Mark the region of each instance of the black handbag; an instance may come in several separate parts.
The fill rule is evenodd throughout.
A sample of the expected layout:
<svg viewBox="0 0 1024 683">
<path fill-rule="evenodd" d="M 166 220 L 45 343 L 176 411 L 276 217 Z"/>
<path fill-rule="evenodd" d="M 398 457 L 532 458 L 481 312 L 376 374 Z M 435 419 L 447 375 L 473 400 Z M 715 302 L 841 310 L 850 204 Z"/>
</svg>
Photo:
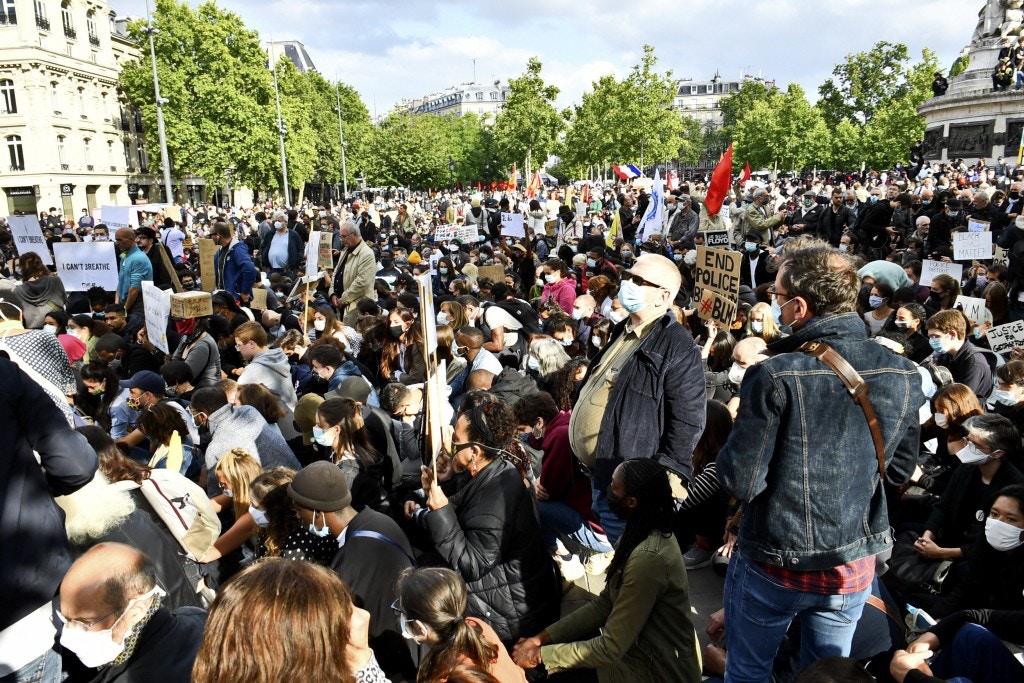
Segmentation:
<svg viewBox="0 0 1024 683">
<path fill-rule="evenodd" d="M 888 562 L 887 579 L 896 579 L 908 593 L 924 593 L 939 594 L 953 563 L 949 560 L 932 560 L 920 556 L 914 548 L 914 544 L 920 537 L 917 532 L 907 531 L 897 535 L 891 557 Z"/>
</svg>

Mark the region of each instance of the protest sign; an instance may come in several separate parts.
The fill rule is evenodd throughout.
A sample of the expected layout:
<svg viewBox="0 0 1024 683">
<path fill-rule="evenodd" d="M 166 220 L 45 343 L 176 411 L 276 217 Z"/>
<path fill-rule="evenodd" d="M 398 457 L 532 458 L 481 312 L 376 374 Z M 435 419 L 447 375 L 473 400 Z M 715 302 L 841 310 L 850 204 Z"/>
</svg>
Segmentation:
<svg viewBox="0 0 1024 683">
<path fill-rule="evenodd" d="M 993 255 L 992 232 L 959 232 L 953 234 L 954 259 L 960 261 L 980 260 L 984 261 L 991 260 Z"/>
<path fill-rule="evenodd" d="M 959 306 L 968 319 L 976 323 L 980 322 L 985 308 L 985 300 L 981 298 L 966 297 L 961 295 L 956 299 L 956 306 Z"/>
<path fill-rule="evenodd" d="M 992 261 L 992 265 L 1008 265 L 1008 250 L 997 246 L 994 249 L 994 255 Z"/>
<path fill-rule="evenodd" d="M 114 206 L 106 205 L 101 207 L 101 212 L 102 223 L 108 226 L 111 238 L 117 229 L 128 227 L 133 229 L 138 227 L 138 214 L 135 206 Z"/>
<path fill-rule="evenodd" d="M 202 290 L 208 292 L 213 292 L 216 288 L 216 270 L 215 257 L 218 247 L 212 239 L 200 238 L 199 243 L 200 275 L 202 282 Z"/>
<path fill-rule="evenodd" d="M 993 352 L 998 353 L 1005 353 L 1018 346 L 1024 346 L 1024 321 L 1017 321 L 990 328 L 986 334 L 987 339 Z"/>
<path fill-rule="evenodd" d="M 320 239 L 321 231 L 311 231 L 306 247 L 305 254 L 305 273 L 311 273 L 319 271 L 318 267 Z"/>
<path fill-rule="evenodd" d="M 520 237 L 525 237 L 524 215 L 516 213 L 501 213 L 501 235 L 505 236 Z"/>
<path fill-rule="evenodd" d="M 250 305 L 251 310 L 256 311 L 263 311 L 267 310 L 267 290 L 261 287 L 253 287 L 253 296 Z"/>
<path fill-rule="evenodd" d="M 968 232 L 985 232 L 990 230 L 990 222 L 969 218 L 967 225 Z"/>
<path fill-rule="evenodd" d="M 697 252 L 695 294 L 694 298 L 698 303 L 697 313 L 702 320 L 713 320 L 728 328 L 734 321 L 737 307 L 740 282 L 741 256 L 738 252 L 699 246 Z"/>
<path fill-rule="evenodd" d="M 924 260 L 922 263 L 922 274 L 920 280 L 921 286 L 930 286 L 932 280 L 937 276 L 941 274 L 947 274 L 954 278 L 957 282 L 961 282 L 963 268 L 962 264 L 932 260 Z"/>
<path fill-rule="evenodd" d="M 711 247 L 723 247 L 728 248 L 730 245 L 730 240 L 728 231 L 715 231 L 713 232 L 698 233 L 703 235 L 704 239 L 705 245 Z"/>
<path fill-rule="evenodd" d="M 146 332 L 149 340 L 154 346 L 166 354 L 170 353 L 167 341 L 166 332 L 171 310 L 171 291 L 160 290 L 150 281 L 143 281 L 142 286 L 142 291 L 144 307 Z"/>
<path fill-rule="evenodd" d="M 14 241 L 15 247 L 19 255 L 23 255 L 29 252 L 33 252 L 38 254 L 44 265 L 53 265 L 53 261 L 37 217 L 31 216 L 11 216 L 7 219 Z"/>
<path fill-rule="evenodd" d="M 117 260 L 114 242 L 95 242 L 93 243 L 55 243 L 53 247 L 57 274 L 63 284 L 66 291 L 86 291 L 93 287 L 100 287 L 108 291 L 116 291 L 118 279 Z"/>
<path fill-rule="evenodd" d="M 319 261 L 318 268 L 333 270 L 333 243 L 334 233 L 330 232 L 321 232 L 319 244 Z"/>
<path fill-rule="evenodd" d="M 442 242 L 446 242 L 454 238 L 456 233 L 456 225 L 440 225 L 434 228 L 434 243 Z"/>
<path fill-rule="evenodd" d="M 454 238 L 461 240 L 462 243 L 467 244 L 474 244 L 478 242 L 479 233 L 476 225 L 462 225 L 456 227 Z"/>
<path fill-rule="evenodd" d="M 478 269 L 478 279 L 489 279 L 493 282 L 505 282 L 505 272 L 503 266 L 480 266 Z"/>
</svg>

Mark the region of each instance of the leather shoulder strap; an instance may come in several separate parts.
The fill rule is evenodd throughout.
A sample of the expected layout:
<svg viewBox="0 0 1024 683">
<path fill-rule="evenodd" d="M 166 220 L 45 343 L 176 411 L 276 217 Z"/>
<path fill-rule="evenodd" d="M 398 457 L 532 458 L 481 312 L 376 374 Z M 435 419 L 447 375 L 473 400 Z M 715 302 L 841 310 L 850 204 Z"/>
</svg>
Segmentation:
<svg viewBox="0 0 1024 683">
<path fill-rule="evenodd" d="M 869 387 L 863 379 L 845 359 L 829 345 L 823 342 L 811 341 L 800 346 L 798 350 L 814 357 L 829 367 L 841 380 L 853 399 L 861 408 L 864 414 L 871 433 L 878 463 L 878 470 L 882 483 L 886 482 L 884 443 L 878 421 L 869 398 Z"/>
</svg>

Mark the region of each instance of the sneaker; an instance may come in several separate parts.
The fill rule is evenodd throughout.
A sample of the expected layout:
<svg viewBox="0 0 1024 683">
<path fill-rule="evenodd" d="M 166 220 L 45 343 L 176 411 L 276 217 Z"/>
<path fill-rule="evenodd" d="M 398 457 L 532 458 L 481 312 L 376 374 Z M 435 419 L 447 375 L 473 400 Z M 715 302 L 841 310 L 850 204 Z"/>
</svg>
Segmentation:
<svg viewBox="0 0 1024 683">
<path fill-rule="evenodd" d="M 572 554 L 566 555 L 559 555 L 555 554 L 554 558 L 564 579 L 570 582 L 573 582 L 584 576 L 585 571 L 583 565 L 577 556 Z"/>
<path fill-rule="evenodd" d="M 604 574 L 613 559 L 614 551 L 605 553 L 595 553 L 589 557 L 584 567 L 587 574 L 594 576 Z"/>
<path fill-rule="evenodd" d="M 691 570 L 703 568 L 710 565 L 714 551 L 702 549 L 695 545 L 691 545 L 683 555 L 685 566 L 687 570 Z"/>
</svg>

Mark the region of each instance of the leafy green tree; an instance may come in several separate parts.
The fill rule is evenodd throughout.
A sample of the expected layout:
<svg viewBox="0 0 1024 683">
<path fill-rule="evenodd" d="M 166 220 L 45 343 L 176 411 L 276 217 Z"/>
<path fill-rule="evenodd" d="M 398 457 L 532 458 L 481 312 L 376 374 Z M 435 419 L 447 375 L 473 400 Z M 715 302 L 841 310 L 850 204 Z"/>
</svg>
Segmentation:
<svg viewBox="0 0 1024 683">
<path fill-rule="evenodd" d="M 496 119 L 494 129 L 496 147 L 504 159 L 511 162 L 521 163 L 526 177 L 530 177 L 535 160 L 539 159 L 541 164 L 555 148 L 558 136 L 564 127 L 564 122 L 554 104 L 560 90 L 555 86 L 546 84 L 541 76 L 542 64 L 536 57 L 529 59 L 525 74 L 509 81 L 509 94 L 504 107 Z"/>
<path fill-rule="evenodd" d="M 663 75 L 654 71 L 657 60 L 652 46 L 644 45 L 641 63 L 633 67 L 630 74 L 615 89 L 615 107 L 612 112 L 612 119 L 604 121 L 612 130 L 617 152 L 621 158 L 631 161 L 638 160 L 642 168 L 648 160 L 658 161 L 677 158 L 682 144 L 683 122 L 680 114 L 671 108 L 677 89 L 669 71 Z"/>
<path fill-rule="evenodd" d="M 722 126 L 719 133 L 715 137 L 716 146 L 726 147 L 734 138 L 734 129 L 739 121 L 753 106 L 756 102 L 768 100 L 775 88 L 769 88 L 763 81 L 747 80 L 741 84 L 739 91 L 721 99 L 719 105 L 722 115 Z M 734 163 L 739 161 L 734 156 Z"/>
<path fill-rule="evenodd" d="M 829 151 L 830 133 L 820 111 L 809 103 L 803 90 L 799 85 L 791 84 L 785 93 L 773 92 L 765 99 L 756 101 L 738 121 L 735 128 L 735 148 L 737 158 L 748 160 L 752 167 L 767 167 L 776 169 L 798 171 L 825 158 Z"/>
<path fill-rule="evenodd" d="M 904 44 L 879 41 L 870 51 L 847 55 L 844 62 L 836 65 L 832 72 L 835 79 L 829 78 L 819 89 L 820 100 L 819 105 L 827 121 L 833 126 L 845 119 L 867 124 L 879 108 L 890 99 L 897 99 L 908 96 L 910 89 L 907 79 L 908 48 Z"/>
</svg>

